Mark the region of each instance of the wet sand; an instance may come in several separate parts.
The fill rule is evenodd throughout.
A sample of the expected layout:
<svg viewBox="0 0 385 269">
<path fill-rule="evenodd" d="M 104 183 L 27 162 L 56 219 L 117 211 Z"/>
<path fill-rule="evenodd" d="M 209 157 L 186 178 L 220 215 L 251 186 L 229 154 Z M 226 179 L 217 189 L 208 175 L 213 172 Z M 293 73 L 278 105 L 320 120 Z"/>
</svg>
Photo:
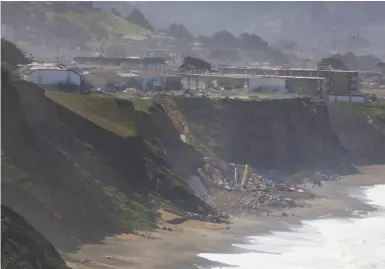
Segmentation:
<svg viewBox="0 0 385 269">
<path fill-rule="evenodd" d="M 325 182 L 323 187 L 309 189 L 320 198 L 307 201 L 307 207 L 279 210 L 268 216 L 242 216 L 234 219 L 234 224 L 229 225 L 208 223 L 192 220 L 188 220 L 182 223 L 173 225 L 166 222 L 179 218 L 171 213 L 162 212 L 164 222 L 159 226 L 172 229 L 170 231 L 161 229 L 151 233 L 145 233 L 141 236 L 124 234 L 105 238 L 103 245 L 83 245 L 77 253 L 71 253 L 65 256 L 69 259 L 68 266 L 81 269 L 90 268 L 116 268 L 123 269 L 127 268 L 144 269 L 191 269 L 198 265 L 209 267 L 211 263 L 196 256 L 199 253 L 233 253 L 237 251 L 231 245 L 235 243 L 243 243 L 245 236 L 255 235 L 275 230 L 284 230 L 289 224 L 300 224 L 301 220 L 331 217 L 345 217 L 353 215 L 358 211 L 368 212 L 374 209 L 355 198 L 348 197 L 348 193 L 355 190 L 360 186 L 367 186 L 379 184 L 385 184 L 385 165 L 359 167 L 361 174 L 347 176 L 340 180 L 336 181 Z M 282 212 L 288 213 L 287 217 L 282 216 Z"/>
</svg>

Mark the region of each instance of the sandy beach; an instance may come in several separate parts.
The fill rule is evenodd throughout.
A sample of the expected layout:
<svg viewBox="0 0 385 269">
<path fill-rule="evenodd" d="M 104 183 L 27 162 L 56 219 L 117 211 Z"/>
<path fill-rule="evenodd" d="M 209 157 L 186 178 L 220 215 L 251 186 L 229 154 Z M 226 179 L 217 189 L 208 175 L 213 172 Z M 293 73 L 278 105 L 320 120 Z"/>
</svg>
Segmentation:
<svg viewBox="0 0 385 269">
<path fill-rule="evenodd" d="M 290 224 L 299 224 L 301 220 L 334 217 L 345 217 L 354 215 L 358 212 L 368 212 L 374 209 L 359 200 L 348 196 L 348 192 L 352 192 L 360 186 L 369 186 L 379 184 L 385 184 L 385 165 L 359 167 L 360 174 L 345 176 L 341 180 L 325 182 L 322 188 L 309 188 L 318 198 L 307 201 L 307 207 L 279 210 L 268 216 L 241 216 L 234 219 L 234 223 L 230 225 L 208 223 L 192 220 L 188 220 L 178 224 L 170 224 L 169 222 L 177 223 L 178 216 L 162 211 L 162 221 L 160 225 L 161 229 L 153 232 L 140 235 L 133 235 L 123 234 L 105 238 L 103 245 L 84 245 L 75 253 L 66 253 L 67 263 L 73 268 L 101 268 L 174 269 L 186 269 L 193 268 L 197 265 L 210 266 L 206 260 L 197 257 L 197 253 L 234 253 L 234 249 L 231 245 L 235 243 L 242 243 L 245 236 L 256 235 L 274 230 L 284 230 Z M 283 211 L 289 216 L 281 216 Z"/>
</svg>

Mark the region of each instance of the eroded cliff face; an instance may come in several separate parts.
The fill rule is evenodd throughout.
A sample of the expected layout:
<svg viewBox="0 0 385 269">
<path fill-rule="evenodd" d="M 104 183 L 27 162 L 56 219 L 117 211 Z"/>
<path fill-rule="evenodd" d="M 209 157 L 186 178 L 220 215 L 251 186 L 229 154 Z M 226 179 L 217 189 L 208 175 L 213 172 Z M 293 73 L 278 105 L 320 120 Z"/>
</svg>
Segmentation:
<svg viewBox="0 0 385 269">
<path fill-rule="evenodd" d="M 224 99 L 219 100 L 196 98 L 178 98 L 174 100 L 182 109 L 191 132 L 196 139 L 200 141 L 227 162 L 246 163 L 258 168 L 284 169 L 290 171 L 295 171 L 304 169 L 332 168 L 349 157 L 348 152 L 340 144 L 331 127 L 326 105 L 322 103 L 314 104 L 307 98 L 294 99 L 251 101 Z"/>
<path fill-rule="evenodd" d="M 109 234 L 156 227 L 157 209 L 161 206 L 177 212 L 210 212 L 210 208 L 200 199 L 196 197 L 184 180 L 179 177 L 170 164 L 164 149 L 168 150 L 169 154 L 180 154 L 179 146 L 186 147 L 179 139 L 179 134 L 172 125 L 167 125 L 167 117 L 161 109 L 151 116 L 136 110 L 131 102 L 101 97 L 77 95 L 67 95 L 59 96 L 58 100 L 65 99 L 67 103 L 63 104 L 46 97 L 44 91 L 31 83 L 20 81 L 2 86 L 2 157 L 7 163 L 6 170 L 2 169 L 2 203 L 10 207 L 24 217 L 51 242 L 62 249 L 71 248 L 85 242 L 97 242 Z M 79 106 L 71 107 L 75 102 L 80 101 Z M 178 155 L 182 159 L 188 159 L 187 155 Z M 178 163 L 174 167 L 181 167 L 183 173 L 182 165 Z M 100 111 L 104 113 L 102 118 Z"/>
<path fill-rule="evenodd" d="M 332 128 L 338 137 L 342 145 L 349 150 L 354 157 L 354 161 L 361 164 L 385 163 L 385 106 L 380 104 L 355 104 L 333 103 L 328 105 L 329 116 Z M 374 112 L 378 111 L 378 113 L 372 113 L 369 109 L 374 110 Z"/>
<path fill-rule="evenodd" d="M 230 162 L 250 165 L 256 168 L 269 168 L 291 172 L 302 170 L 331 168 L 351 159 L 351 154 L 366 157 L 364 147 L 354 148 L 357 139 L 351 139 L 357 124 L 342 126 L 344 116 L 339 120 L 330 122 L 331 113 L 324 103 L 313 103 L 308 99 L 262 100 L 246 101 L 226 99 L 218 100 L 203 98 L 155 98 L 147 113 L 137 108 L 131 101 L 90 95 L 62 94 L 49 95 L 35 85 L 22 81 L 2 84 L 2 203 L 9 206 L 21 215 L 57 247 L 75 246 L 84 242 L 97 242 L 109 234 L 155 227 L 159 205 L 182 214 L 187 211 L 209 213 L 213 210 L 190 189 L 207 196 L 210 189 L 197 170 L 203 167 L 203 156 L 212 156 Z M 383 136 L 373 133 L 369 140 L 380 142 Z M 365 138 L 365 131 L 360 131 L 361 139 Z"/>
</svg>

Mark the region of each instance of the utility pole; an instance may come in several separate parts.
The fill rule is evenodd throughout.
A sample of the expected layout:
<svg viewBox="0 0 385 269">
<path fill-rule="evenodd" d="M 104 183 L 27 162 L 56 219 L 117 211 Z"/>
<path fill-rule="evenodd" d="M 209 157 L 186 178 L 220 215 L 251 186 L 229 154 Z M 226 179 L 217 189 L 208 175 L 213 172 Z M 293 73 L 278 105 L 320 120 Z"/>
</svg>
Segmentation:
<svg viewBox="0 0 385 269">
<path fill-rule="evenodd" d="M 56 62 L 58 65 L 59 61 L 59 47 L 57 47 L 56 50 Z"/>
<path fill-rule="evenodd" d="M 101 70 L 103 70 L 103 44 L 101 44 L 100 49 L 100 60 Z"/>
</svg>

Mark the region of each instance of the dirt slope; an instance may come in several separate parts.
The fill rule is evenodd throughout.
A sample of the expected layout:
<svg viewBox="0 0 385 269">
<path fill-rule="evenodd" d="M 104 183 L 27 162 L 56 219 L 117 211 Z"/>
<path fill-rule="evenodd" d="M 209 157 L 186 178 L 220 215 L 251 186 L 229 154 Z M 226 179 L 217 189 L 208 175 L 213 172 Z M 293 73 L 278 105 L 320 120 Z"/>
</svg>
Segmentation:
<svg viewBox="0 0 385 269">
<path fill-rule="evenodd" d="M 168 161 L 166 154 L 160 147 L 161 141 L 171 154 L 182 154 L 186 145 L 182 142 L 174 144 L 161 136 L 170 138 L 179 137 L 178 133 L 160 108 L 156 109 L 156 116 L 136 110 L 131 102 L 96 96 L 74 95 L 58 95 L 47 98 L 41 89 L 30 83 L 18 81 L 2 86 L 2 137 L 3 153 L 2 158 L 6 164 L 2 172 L 2 203 L 9 206 L 20 214 L 56 246 L 63 248 L 75 246 L 83 242 L 99 240 L 109 233 L 130 232 L 134 230 L 155 227 L 159 205 L 177 212 L 192 211 L 192 212 L 209 211 L 205 203 L 196 197 L 181 178 L 176 175 Z"/>
<path fill-rule="evenodd" d="M 1 208 L 1 230 L 2 234 L 1 257 L 1 267 L 4 269 L 20 268 L 31 269 L 64 269 L 68 268 L 59 254 L 51 244 L 22 217 L 7 207 L 2 205 Z"/>
</svg>

